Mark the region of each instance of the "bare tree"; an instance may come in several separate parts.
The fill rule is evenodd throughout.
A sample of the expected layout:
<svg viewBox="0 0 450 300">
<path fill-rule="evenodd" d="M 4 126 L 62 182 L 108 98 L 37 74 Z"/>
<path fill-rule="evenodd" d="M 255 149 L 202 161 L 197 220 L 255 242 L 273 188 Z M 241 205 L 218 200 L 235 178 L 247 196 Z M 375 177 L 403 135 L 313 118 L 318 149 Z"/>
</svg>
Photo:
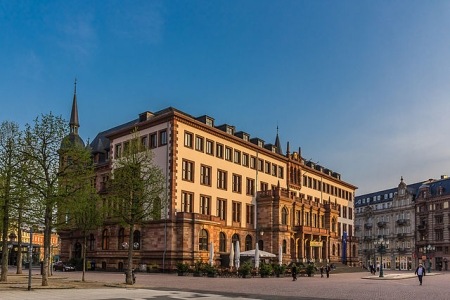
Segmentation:
<svg viewBox="0 0 450 300">
<path fill-rule="evenodd" d="M 129 233 L 128 246 L 128 263 L 126 277 L 126 284 L 133 284 L 132 274 L 133 268 L 133 251 L 135 243 L 133 233 L 136 225 L 143 224 L 150 220 L 159 219 L 161 216 L 161 204 L 163 197 L 164 177 L 160 168 L 153 163 L 153 153 L 147 149 L 145 149 L 141 143 L 138 135 L 135 130 L 132 139 L 128 142 L 127 146 L 124 150 L 123 156 L 114 161 L 113 166 L 112 178 L 109 182 L 108 191 L 108 195 L 112 204 L 111 206 L 113 218 L 117 218 L 124 226 L 128 226 Z"/>
<path fill-rule="evenodd" d="M 8 262 L 8 246 L 7 244 L 8 232 L 11 228 L 10 220 L 11 214 L 11 210 L 14 200 L 14 176 L 18 168 L 19 162 L 19 147 L 20 131 L 18 125 L 12 122 L 5 121 L 0 126 L 0 172 L 1 176 L 0 183 L 0 197 L 2 221 L 2 260 L 0 282 L 7 282 Z"/>
<path fill-rule="evenodd" d="M 48 276 L 51 241 L 51 237 L 57 202 L 62 200 L 59 193 L 58 182 L 60 174 L 59 152 L 62 142 L 68 131 L 67 123 L 60 117 L 56 117 L 52 113 L 36 118 L 33 125 L 26 124 L 22 148 L 24 157 L 27 161 L 28 169 L 26 180 L 33 198 L 36 202 L 36 207 L 42 212 L 36 217 L 40 217 L 44 226 L 44 257 L 42 275 L 42 286 L 48 286 Z"/>
</svg>

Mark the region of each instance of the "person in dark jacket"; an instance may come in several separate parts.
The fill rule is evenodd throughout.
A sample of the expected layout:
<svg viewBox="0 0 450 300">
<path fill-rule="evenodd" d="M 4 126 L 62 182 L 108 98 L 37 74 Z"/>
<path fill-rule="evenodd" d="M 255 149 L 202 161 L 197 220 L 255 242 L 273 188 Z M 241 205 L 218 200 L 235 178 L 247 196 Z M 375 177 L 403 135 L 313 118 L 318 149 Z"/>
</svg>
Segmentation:
<svg viewBox="0 0 450 300">
<path fill-rule="evenodd" d="M 418 264 L 420 265 L 416 268 L 415 275 L 417 275 L 419 280 L 420 285 L 422 285 L 423 276 L 425 276 L 425 269 L 422 264 Z"/>
<path fill-rule="evenodd" d="M 326 268 L 325 269 L 325 273 L 326 271 L 327 278 L 329 278 L 330 270 L 331 272 L 331 267 L 327 264 Z"/>
<path fill-rule="evenodd" d="M 293 279 L 293 281 L 296 281 L 297 279 L 297 267 L 295 263 L 294 263 L 291 270 Z"/>
</svg>

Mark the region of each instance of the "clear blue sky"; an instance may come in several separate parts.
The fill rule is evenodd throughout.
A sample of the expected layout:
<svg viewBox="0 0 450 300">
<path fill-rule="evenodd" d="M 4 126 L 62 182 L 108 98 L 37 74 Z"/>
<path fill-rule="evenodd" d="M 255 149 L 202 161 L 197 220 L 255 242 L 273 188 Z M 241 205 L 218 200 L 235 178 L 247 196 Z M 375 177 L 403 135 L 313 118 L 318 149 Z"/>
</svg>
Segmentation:
<svg viewBox="0 0 450 300">
<path fill-rule="evenodd" d="M 135 118 L 143 111 L 155 111 L 172 106 L 195 116 L 206 114 L 216 118 L 216 124 L 227 123 L 269 143 L 274 143 L 277 125 L 284 151 L 289 140 L 292 150 L 301 147 L 303 156 L 340 173 L 344 180 L 359 187 L 358 195 L 396 186 L 403 175 L 406 183 L 412 183 L 450 173 L 449 129 L 450 95 L 450 1 L 299 1 L 276 0 L 214 1 L 18 1 L 0 0 L 0 121 L 9 120 L 21 124 L 30 123 L 40 114 L 53 113 L 69 119 L 74 78 L 78 79 L 77 90 L 82 139 L 92 138 L 99 132 Z"/>
</svg>

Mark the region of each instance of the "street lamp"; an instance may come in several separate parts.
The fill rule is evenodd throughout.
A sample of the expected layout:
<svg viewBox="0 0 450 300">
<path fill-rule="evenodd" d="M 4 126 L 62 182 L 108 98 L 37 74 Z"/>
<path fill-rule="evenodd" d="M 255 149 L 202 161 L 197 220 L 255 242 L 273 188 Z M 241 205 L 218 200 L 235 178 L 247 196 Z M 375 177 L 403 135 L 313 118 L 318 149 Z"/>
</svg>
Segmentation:
<svg viewBox="0 0 450 300">
<path fill-rule="evenodd" d="M 377 249 L 380 254 L 380 272 L 379 277 L 384 277 L 383 268 L 383 253 L 385 253 L 387 246 L 388 244 L 389 246 L 389 240 L 384 240 L 382 236 L 381 238 L 374 242 L 375 246 L 379 249 Z"/>
<path fill-rule="evenodd" d="M 428 268 L 428 273 L 431 273 L 431 255 L 427 255 L 433 253 L 435 250 L 435 246 L 433 246 L 429 244 L 428 246 L 422 248 L 422 252 L 426 255 L 427 260 Z"/>
</svg>

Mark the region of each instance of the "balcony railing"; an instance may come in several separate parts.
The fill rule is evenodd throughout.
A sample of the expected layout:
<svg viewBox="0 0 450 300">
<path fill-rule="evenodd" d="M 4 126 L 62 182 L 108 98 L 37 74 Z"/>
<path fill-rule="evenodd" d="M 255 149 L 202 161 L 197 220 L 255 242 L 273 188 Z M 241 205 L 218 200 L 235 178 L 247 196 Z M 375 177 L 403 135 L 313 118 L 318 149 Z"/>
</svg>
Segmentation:
<svg viewBox="0 0 450 300">
<path fill-rule="evenodd" d="M 378 228 L 379 227 L 382 228 L 386 227 L 387 223 L 386 221 L 381 221 L 377 223 Z"/>
<path fill-rule="evenodd" d="M 373 226 L 373 224 L 371 223 L 365 223 L 364 225 L 365 229 L 371 229 Z"/>
<path fill-rule="evenodd" d="M 406 233 L 398 233 L 397 236 L 398 239 L 401 240 L 405 239 L 406 237 Z"/>
<path fill-rule="evenodd" d="M 373 238 L 372 236 L 364 236 L 364 239 L 362 239 L 366 242 L 370 242 L 374 239 Z"/>
<path fill-rule="evenodd" d="M 427 225 L 423 224 L 422 225 L 418 225 L 418 230 L 426 230 L 427 229 Z"/>
<path fill-rule="evenodd" d="M 407 225 L 407 221 L 409 220 L 405 219 L 398 219 L 396 222 L 398 226 L 402 226 Z"/>
</svg>

